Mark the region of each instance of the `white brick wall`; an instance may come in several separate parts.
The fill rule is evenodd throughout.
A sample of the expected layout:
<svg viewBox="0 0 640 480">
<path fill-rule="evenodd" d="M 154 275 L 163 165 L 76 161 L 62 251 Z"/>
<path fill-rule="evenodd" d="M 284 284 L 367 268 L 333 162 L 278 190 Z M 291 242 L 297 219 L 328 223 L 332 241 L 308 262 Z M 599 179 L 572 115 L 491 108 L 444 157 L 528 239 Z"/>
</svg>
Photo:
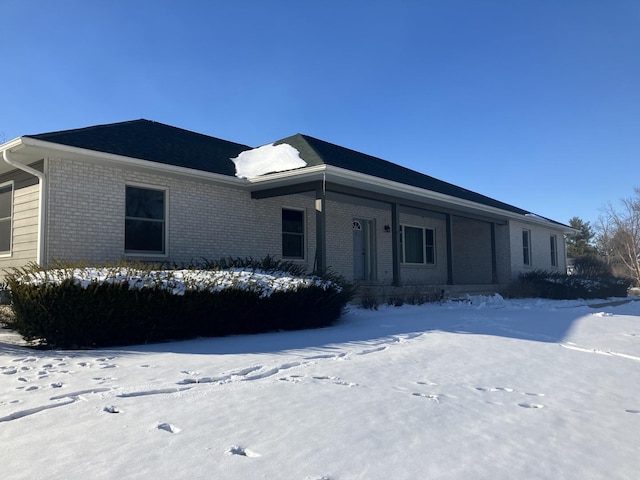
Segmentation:
<svg viewBox="0 0 640 480">
<path fill-rule="evenodd" d="M 310 269 L 315 252 L 314 199 L 308 195 L 298 195 L 260 200 L 252 200 L 248 192 L 227 186 L 89 164 L 79 161 L 52 159 L 49 172 L 51 181 L 48 223 L 48 257 L 99 262 L 124 259 L 124 232 L 125 186 L 131 184 L 167 189 L 169 231 L 167 255 L 147 258 L 151 261 L 163 261 L 179 263 L 232 256 L 261 258 L 267 255 L 281 257 L 281 207 L 304 208 L 306 223 L 306 250 L 307 258 L 304 262 Z"/>
<path fill-rule="evenodd" d="M 46 259 L 55 258 L 96 262 L 117 261 L 125 257 L 124 244 L 125 185 L 132 184 L 166 189 L 168 209 L 168 234 L 167 256 L 153 257 L 147 260 L 181 263 L 232 256 L 261 258 L 267 255 L 281 257 L 281 208 L 303 209 L 305 213 L 305 260 L 300 262 L 310 271 L 313 267 L 316 250 L 315 197 L 313 193 L 283 196 L 257 200 L 252 199 L 249 192 L 226 185 L 93 164 L 76 160 L 49 159 L 48 175 L 50 183 L 48 201 Z M 353 277 L 353 218 L 371 219 L 374 225 L 377 282 L 385 286 L 392 282 L 392 233 L 385 231 L 385 225 L 391 226 L 391 206 L 381 202 L 363 201 L 350 197 L 329 194 L 326 202 L 327 236 L 327 264 L 333 271 L 348 278 Z M 564 271 L 564 240 L 560 231 L 512 221 L 509 226 L 496 226 L 497 261 L 499 281 L 504 282 L 506 277 L 534 268 L 550 270 L 549 235 L 558 234 L 558 270 Z M 491 281 L 490 227 L 488 223 L 452 216 L 454 256 L 454 282 L 487 283 Z M 445 284 L 447 280 L 446 224 L 443 216 L 410 209 L 400 209 L 400 224 L 434 228 L 436 232 L 436 265 L 423 267 L 401 266 L 401 279 L 404 284 Z M 533 267 L 522 266 L 521 228 L 529 228 L 532 232 Z M 31 192 L 29 202 L 35 201 Z"/>
<path fill-rule="evenodd" d="M 546 228 L 540 225 L 514 221 L 510 221 L 509 226 L 510 230 L 511 256 L 511 267 L 512 277 L 516 277 L 521 273 L 525 273 L 534 270 L 552 271 L 562 273 L 566 273 L 566 257 L 564 237 L 562 231 L 551 228 Z M 524 265 L 523 256 L 522 234 L 523 228 L 531 231 L 531 257 L 532 261 L 530 266 Z M 554 268 L 551 264 L 550 235 L 556 235 L 557 239 L 557 249 L 558 265 Z"/>
</svg>

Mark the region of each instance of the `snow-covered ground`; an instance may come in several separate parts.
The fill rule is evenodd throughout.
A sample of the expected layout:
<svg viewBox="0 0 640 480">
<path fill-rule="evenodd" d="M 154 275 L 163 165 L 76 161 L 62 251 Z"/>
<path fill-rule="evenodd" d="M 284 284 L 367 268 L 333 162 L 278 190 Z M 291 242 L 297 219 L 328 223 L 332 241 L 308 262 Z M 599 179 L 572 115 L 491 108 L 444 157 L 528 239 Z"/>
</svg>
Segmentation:
<svg viewBox="0 0 640 480">
<path fill-rule="evenodd" d="M 337 326 L 315 330 L 197 340 L 111 349 L 72 351 L 49 351 L 26 349 L 6 330 L 0 336 L 0 441 L 2 446 L 1 479 L 275 479 L 282 480 L 411 479 L 638 479 L 640 468 L 640 300 L 616 306 L 587 306 L 580 301 L 505 301 L 498 297 L 476 297 L 469 303 L 381 308 L 378 312 L 351 308 Z"/>
</svg>

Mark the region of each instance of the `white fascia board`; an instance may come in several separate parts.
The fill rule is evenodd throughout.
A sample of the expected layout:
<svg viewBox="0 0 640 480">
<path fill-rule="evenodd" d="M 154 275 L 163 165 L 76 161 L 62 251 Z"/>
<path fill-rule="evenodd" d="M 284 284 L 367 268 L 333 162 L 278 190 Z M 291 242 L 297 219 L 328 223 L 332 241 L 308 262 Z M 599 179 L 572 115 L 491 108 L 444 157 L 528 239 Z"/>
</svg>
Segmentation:
<svg viewBox="0 0 640 480">
<path fill-rule="evenodd" d="M 316 180 L 321 180 L 328 167 L 327 165 L 317 165 L 319 166 L 306 167 L 280 172 L 268 174 L 248 179 L 250 185 L 249 190 L 256 190 L 276 187 Z"/>
<path fill-rule="evenodd" d="M 504 219 L 508 218 L 532 224 L 541 225 L 557 230 L 562 230 L 566 233 L 570 233 L 571 229 L 534 215 L 523 215 L 452 196 L 397 182 L 329 165 L 312 166 L 290 171 L 270 174 L 255 178 L 249 180 L 251 185 L 250 190 L 258 190 L 251 187 L 272 188 L 308 181 L 319 180 L 326 180 L 343 185 L 415 201 L 429 201 L 453 209 L 478 213 L 480 212 Z"/>
<path fill-rule="evenodd" d="M 23 145 L 22 138 L 23 137 L 17 137 L 0 145 L 0 151 L 11 150 L 15 148 L 17 149 Z"/>
<path fill-rule="evenodd" d="M 112 165 L 124 168 L 149 171 L 155 173 L 206 181 L 214 183 L 231 185 L 237 187 L 244 187 L 248 184 L 245 179 L 184 167 L 119 155 L 44 141 L 27 137 L 21 137 L 19 143 L 15 146 L 22 145 L 21 150 L 18 150 L 18 154 L 28 154 L 36 159 L 51 157 L 84 160 L 91 159 L 100 164 Z"/>
</svg>

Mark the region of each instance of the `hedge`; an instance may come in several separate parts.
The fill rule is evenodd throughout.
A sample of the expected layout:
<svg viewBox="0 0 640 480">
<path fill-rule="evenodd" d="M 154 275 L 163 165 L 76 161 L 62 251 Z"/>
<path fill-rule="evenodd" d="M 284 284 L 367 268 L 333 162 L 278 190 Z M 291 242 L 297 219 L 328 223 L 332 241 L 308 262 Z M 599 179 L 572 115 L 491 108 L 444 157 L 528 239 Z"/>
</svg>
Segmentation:
<svg viewBox="0 0 640 480">
<path fill-rule="evenodd" d="M 237 267 L 224 270 L 156 270 L 152 267 L 128 266 L 92 268 L 88 267 L 69 267 L 45 269 L 33 265 L 23 269 L 16 269 L 7 276 L 15 317 L 11 326 L 28 341 L 52 348 L 99 347 L 146 343 L 206 336 L 216 336 L 323 327 L 334 324 L 353 295 L 353 286 L 338 277 L 321 278 L 316 276 L 293 275 L 279 271 L 268 272 Z"/>
<path fill-rule="evenodd" d="M 629 280 L 606 276 L 568 275 L 559 273 L 536 270 L 521 275 L 509 285 L 503 296 L 508 297 L 533 298 L 564 299 L 591 299 L 617 297 L 626 297 L 630 284 Z"/>
</svg>

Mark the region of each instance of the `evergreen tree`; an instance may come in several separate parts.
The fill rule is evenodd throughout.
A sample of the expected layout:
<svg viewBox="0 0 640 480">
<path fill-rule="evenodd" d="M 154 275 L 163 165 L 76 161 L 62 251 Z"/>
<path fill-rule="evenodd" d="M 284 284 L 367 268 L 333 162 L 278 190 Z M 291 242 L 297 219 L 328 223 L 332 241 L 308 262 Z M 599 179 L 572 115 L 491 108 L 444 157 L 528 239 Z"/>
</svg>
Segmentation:
<svg viewBox="0 0 640 480">
<path fill-rule="evenodd" d="M 592 242 L 595 234 L 589 222 L 584 221 L 578 217 L 574 217 L 569 220 L 569 225 L 579 231 L 575 235 L 567 238 L 567 258 L 576 258 L 591 255 L 596 255 L 597 251 Z"/>
</svg>

